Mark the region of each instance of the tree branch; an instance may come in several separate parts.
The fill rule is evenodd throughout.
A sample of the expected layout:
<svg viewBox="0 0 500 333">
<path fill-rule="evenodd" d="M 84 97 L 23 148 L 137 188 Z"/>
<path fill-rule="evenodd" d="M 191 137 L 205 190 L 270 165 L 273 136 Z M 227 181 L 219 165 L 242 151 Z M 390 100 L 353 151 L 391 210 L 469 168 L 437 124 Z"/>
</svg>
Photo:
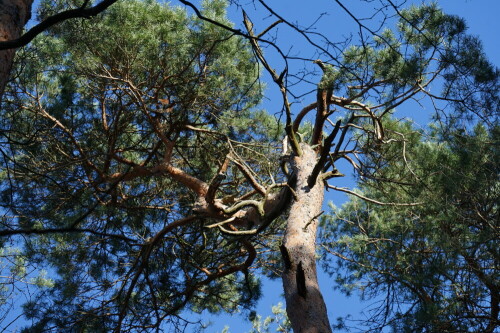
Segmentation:
<svg viewBox="0 0 500 333">
<path fill-rule="evenodd" d="M 283 77 L 288 70 L 287 66 L 279 76 L 275 70 L 271 67 L 265 58 L 261 49 L 258 43 L 258 38 L 254 34 L 253 29 L 253 25 L 248 17 L 243 10 L 243 17 L 244 23 L 248 33 L 249 39 L 256 56 L 272 77 L 274 82 L 279 86 L 281 94 L 283 99 L 286 116 L 286 121 L 285 130 L 288 137 L 293 150 L 297 155 L 301 156 L 301 149 L 298 143 L 295 133 L 293 129 L 292 118 L 292 114 L 288 100 L 287 94 L 287 90 L 283 82 Z"/>
<path fill-rule="evenodd" d="M 83 6 L 76 9 L 67 10 L 49 17 L 33 27 L 20 37 L 16 39 L 8 41 L 0 42 L 0 50 L 4 50 L 8 49 L 17 48 L 27 45 L 31 41 L 38 35 L 54 25 L 69 19 L 76 18 L 89 18 L 97 15 L 105 10 L 119 0 L 104 0 L 93 7 L 87 8 Z"/>
<path fill-rule="evenodd" d="M 116 234 L 110 234 L 93 230 L 92 229 L 68 227 L 69 228 L 47 229 L 20 229 L 4 230 L 0 230 L 0 237 L 18 235 L 42 235 L 46 234 L 67 233 L 88 233 L 93 234 L 99 236 L 107 237 L 120 239 L 129 242 L 135 241 L 134 240 L 125 236 Z"/>
<path fill-rule="evenodd" d="M 349 190 L 345 188 L 338 187 L 328 184 L 327 183 L 327 187 L 332 189 L 350 194 L 355 196 L 365 201 L 379 205 L 386 206 L 416 206 L 424 204 L 422 202 L 416 203 L 387 203 L 378 201 L 374 199 L 369 198 L 353 191 Z"/>
<path fill-rule="evenodd" d="M 341 124 L 341 120 L 338 120 L 331 134 L 326 138 L 324 142 L 324 146 L 320 157 L 318 161 L 314 167 L 312 172 L 308 179 L 308 185 L 311 189 L 313 187 L 319 174 L 327 161 L 327 156 L 328 158 L 333 141 L 338 133 Z"/>
</svg>

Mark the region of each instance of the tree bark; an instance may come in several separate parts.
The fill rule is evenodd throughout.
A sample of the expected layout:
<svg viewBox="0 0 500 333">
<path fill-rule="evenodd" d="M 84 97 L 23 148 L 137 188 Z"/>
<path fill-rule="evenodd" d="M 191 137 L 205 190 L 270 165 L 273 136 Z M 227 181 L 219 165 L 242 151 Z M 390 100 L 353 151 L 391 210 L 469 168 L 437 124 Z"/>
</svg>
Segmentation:
<svg viewBox="0 0 500 333">
<path fill-rule="evenodd" d="M 25 25 L 31 16 L 31 8 L 33 0 L 0 0 L 0 41 L 6 41 L 19 38 Z M 9 49 L 0 51 L 0 101 L 1 101 L 10 73 L 12 66 L 15 53 L 15 49 Z"/>
<path fill-rule="evenodd" d="M 283 242 L 281 249 L 285 267 L 282 277 L 284 287 L 287 313 L 295 333 L 322 333 L 331 332 L 325 303 L 318 285 L 316 265 L 316 236 L 319 216 L 321 211 L 324 195 L 324 187 L 320 178 L 311 189 L 308 185 L 308 179 L 317 161 L 317 155 L 309 145 L 301 144 L 302 156 L 296 156 L 292 162 L 292 167 L 297 176 L 296 199 L 291 205 Z"/>
</svg>

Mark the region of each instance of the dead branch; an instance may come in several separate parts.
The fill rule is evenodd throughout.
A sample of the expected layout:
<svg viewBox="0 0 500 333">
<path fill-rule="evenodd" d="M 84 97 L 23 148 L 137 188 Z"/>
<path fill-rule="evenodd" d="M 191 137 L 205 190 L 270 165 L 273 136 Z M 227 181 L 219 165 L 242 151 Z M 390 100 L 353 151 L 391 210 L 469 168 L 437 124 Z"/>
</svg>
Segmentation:
<svg viewBox="0 0 500 333">
<path fill-rule="evenodd" d="M 327 183 L 327 187 L 335 190 L 338 191 L 344 192 L 355 196 L 365 201 L 379 205 L 386 206 L 416 206 L 424 204 L 422 203 L 387 203 L 378 201 L 374 199 L 369 198 L 353 191 L 349 190 L 345 188 L 338 187 L 328 184 Z"/>
</svg>

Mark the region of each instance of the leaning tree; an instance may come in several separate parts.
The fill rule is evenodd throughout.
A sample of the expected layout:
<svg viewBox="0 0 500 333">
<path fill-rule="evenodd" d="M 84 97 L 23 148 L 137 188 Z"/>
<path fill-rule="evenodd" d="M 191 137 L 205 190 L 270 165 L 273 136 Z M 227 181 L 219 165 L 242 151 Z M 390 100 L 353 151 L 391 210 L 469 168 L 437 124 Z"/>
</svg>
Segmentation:
<svg viewBox="0 0 500 333">
<path fill-rule="evenodd" d="M 226 18 L 224 1 L 205 1 L 202 10 L 186 0 L 179 1 L 195 11 L 192 17 L 185 10 L 149 1 L 119 2 L 93 20 L 71 20 L 53 27 L 17 54 L 16 67 L 2 105 L 2 204 L 5 214 L 0 232 L 2 239 L 24 244 L 21 259 L 15 266 L 48 267 L 50 280 L 39 277 L 39 287 L 22 307 L 34 330 L 51 331 L 62 329 L 105 331 L 146 331 L 182 325 L 182 310 L 232 311 L 240 307 L 251 307 L 259 295 L 258 273 L 282 275 L 288 314 L 295 332 L 331 332 L 325 304 L 317 283 L 316 262 L 316 234 L 326 188 L 354 193 L 334 185 L 342 161 L 360 173 L 363 154 L 374 153 L 381 162 L 387 158 L 380 149 L 391 141 L 393 128 L 385 126 L 396 107 L 421 96 L 453 103 L 461 113 L 473 109 L 478 117 L 488 120 L 488 109 L 478 102 L 492 99 L 495 71 L 484 58 L 474 39 L 466 35 L 464 21 L 442 13 L 434 4 L 403 10 L 388 0 L 383 10 L 391 9 L 400 17 L 394 30 L 377 30 L 356 19 L 361 32 L 359 46 L 338 45 L 324 35 L 289 22 L 262 1 L 256 2 L 278 21 L 258 31 L 244 10 L 241 27 L 236 27 Z M 306 57 L 285 53 L 273 33 L 282 26 L 300 35 L 314 51 Z M 263 96 L 262 72 L 272 79 L 270 89 L 278 87 L 283 108 L 273 116 L 258 109 Z M 301 97 L 294 94 L 294 85 L 307 82 L 315 73 L 311 66 L 318 69 L 311 93 Z M 41 4 L 40 17 L 50 16 L 56 10 L 49 1 Z M 430 94 L 429 87 L 444 79 L 444 95 Z M 284 66 L 277 69 L 271 52 L 278 53 Z M 296 108 L 297 101 L 313 96 L 312 103 Z M 301 72 L 288 65 L 295 60 L 305 65 Z M 18 270 L 22 278 L 29 277 L 28 271 Z M 392 204 L 415 205 L 412 201 Z M 478 55 L 471 61 L 471 51 Z"/>
</svg>

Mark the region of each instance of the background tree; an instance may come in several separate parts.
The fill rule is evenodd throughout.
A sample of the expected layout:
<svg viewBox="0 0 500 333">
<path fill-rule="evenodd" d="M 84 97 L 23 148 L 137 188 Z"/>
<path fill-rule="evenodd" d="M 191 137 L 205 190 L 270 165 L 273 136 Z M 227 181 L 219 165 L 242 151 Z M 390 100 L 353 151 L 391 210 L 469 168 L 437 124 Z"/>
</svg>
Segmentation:
<svg viewBox="0 0 500 333">
<path fill-rule="evenodd" d="M 395 155 L 405 151 L 406 163 L 393 163 L 381 165 L 375 154 L 367 155 L 364 165 L 372 170 L 369 177 L 359 178 L 359 194 L 376 200 L 371 202 L 354 198 L 323 221 L 323 253 L 333 254 L 325 264 L 328 271 L 335 275 L 343 291 L 349 293 L 360 290 L 364 298 L 381 300 L 368 312 L 372 315 L 365 323 L 370 331 L 378 331 L 385 326 L 391 327 L 394 332 L 493 332 L 499 327 L 499 232 L 499 139 L 498 125 L 488 129 L 479 124 L 475 128 L 451 130 L 444 136 L 442 130 L 436 129 L 426 138 L 421 131 L 413 130 L 408 123 L 394 123 L 394 143 L 382 148 Z M 379 205 L 375 202 L 397 202 L 414 201 L 422 204 L 409 207 Z M 390 179 L 394 181 L 382 185 L 374 179 Z"/>
<path fill-rule="evenodd" d="M 184 0 L 201 20 L 193 20 L 185 11 L 150 2 L 127 2 L 111 7 L 96 21 L 69 21 L 50 30 L 19 57 L 20 68 L 2 106 L 4 131 L 2 203 L 15 218 L 4 220 L 3 237 L 27 236 L 24 255 L 31 264 L 53 267 L 54 287 L 40 290 L 36 298 L 24 305 L 25 315 L 34 321 L 32 329 L 53 330 L 70 328 L 85 330 L 145 331 L 182 323 L 178 312 L 184 309 L 220 311 L 250 305 L 259 295 L 255 268 L 265 268 L 283 278 L 289 318 L 295 332 L 329 332 L 330 326 L 316 275 L 316 234 L 325 188 L 347 191 L 332 184 L 333 179 L 342 175 L 336 165 L 343 159 L 360 173 L 364 155 L 376 154 L 392 139 L 385 124 L 396 107 L 417 96 L 453 101 L 461 113 L 473 109 L 475 117 L 489 120 L 489 107 L 476 108 L 486 98 L 495 106 L 496 72 L 466 33 L 463 20 L 443 14 L 435 5 L 415 7 L 403 11 L 389 0 L 383 7 L 393 9 L 400 18 L 395 30 L 372 30 L 357 20 L 370 34 L 360 36 L 359 46 L 340 47 L 325 36 L 292 24 L 261 1 L 256 2 L 278 21 L 258 32 L 250 16 L 244 13 L 241 29 L 235 28 L 225 17 L 223 1 L 206 1 L 203 10 Z M 258 66 L 262 66 L 282 93 L 284 124 L 255 109 L 262 96 Z M 264 37 L 281 24 L 308 40 L 313 51 L 308 58 L 284 54 L 277 43 Z M 299 60 L 308 74 L 314 65 L 321 74 L 312 88 L 315 100 L 297 111 L 291 102 L 299 100 L 292 87 L 309 80 L 309 75 L 288 67 L 291 60 Z M 427 89 L 440 78 L 460 81 L 469 94 L 449 84 L 443 96 L 432 95 Z M 282 56 L 285 66 L 276 71 L 266 53 L 272 49 Z M 303 119 L 312 119 L 310 130 L 301 129 Z M 476 50 L 475 61 L 467 61 L 471 50 Z M 53 9 L 47 4 L 41 6 L 42 14 Z M 321 46 L 310 37 L 314 35 L 322 39 Z M 285 266 L 277 260 L 278 246 Z M 380 162 L 393 157 L 379 154 Z"/>
</svg>

